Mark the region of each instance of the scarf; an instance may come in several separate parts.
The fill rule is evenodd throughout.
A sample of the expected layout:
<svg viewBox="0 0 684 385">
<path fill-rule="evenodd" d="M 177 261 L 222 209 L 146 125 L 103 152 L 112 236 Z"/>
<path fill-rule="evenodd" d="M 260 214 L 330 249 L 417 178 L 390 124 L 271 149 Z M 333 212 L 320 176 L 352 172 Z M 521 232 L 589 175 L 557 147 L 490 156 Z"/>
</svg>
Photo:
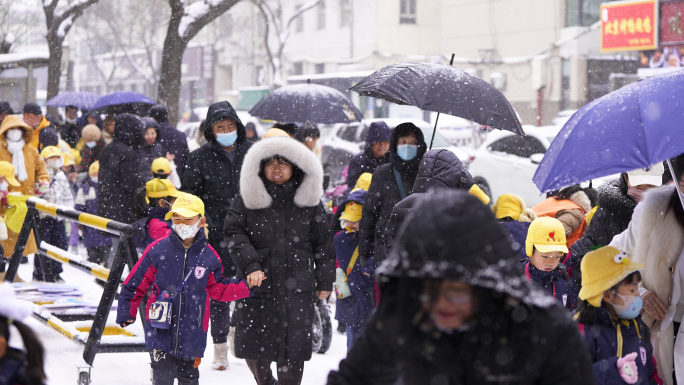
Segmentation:
<svg viewBox="0 0 684 385">
<path fill-rule="evenodd" d="M 25 164 L 23 149 L 25 145 L 25 141 L 23 138 L 18 141 L 14 142 L 7 140 L 7 146 L 8 150 L 12 156 L 12 163 L 15 169 L 15 174 L 19 182 L 23 182 L 27 180 L 28 176 Z"/>
</svg>

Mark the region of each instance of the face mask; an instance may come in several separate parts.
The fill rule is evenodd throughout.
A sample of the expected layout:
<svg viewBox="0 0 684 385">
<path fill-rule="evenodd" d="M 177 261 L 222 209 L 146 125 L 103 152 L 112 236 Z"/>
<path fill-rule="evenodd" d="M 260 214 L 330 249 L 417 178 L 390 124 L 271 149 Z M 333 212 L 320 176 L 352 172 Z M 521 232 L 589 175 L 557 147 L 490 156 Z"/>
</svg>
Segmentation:
<svg viewBox="0 0 684 385">
<path fill-rule="evenodd" d="M 60 159 L 48 159 L 46 162 L 47 166 L 52 168 L 55 169 L 56 169 L 61 167 L 61 163 Z"/>
<path fill-rule="evenodd" d="M 20 129 L 9 129 L 6 133 L 6 137 L 8 141 L 16 142 L 22 139 L 23 135 L 23 131 Z"/>
<path fill-rule="evenodd" d="M 230 133 L 224 133 L 216 134 L 216 138 L 218 143 L 225 147 L 227 147 L 232 146 L 235 142 L 237 140 L 238 136 L 237 130 Z"/>
<path fill-rule="evenodd" d="M 91 181 L 93 181 L 96 185 L 98 182 L 98 177 L 96 176 L 94 177 L 90 177 Z"/>
<path fill-rule="evenodd" d="M 645 190 L 638 189 L 633 187 L 629 187 L 627 193 L 628 196 L 638 203 L 642 201 L 643 199 L 643 195 L 645 192 Z"/>
<path fill-rule="evenodd" d="M 173 224 L 172 227 L 174 231 L 181 239 L 185 240 L 191 238 L 195 236 L 199 229 L 199 221 L 193 225 L 179 224 Z"/>
<path fill-rule="evenodd" d="M 401 159 L 405 161 L 409 161 L 413 159 L 417 156 L 418 152 L 418 146 L 416 145 L 404 144 L 405 145 L 401 145 L 397 146 L 397 154 Z"/>
<path fill-rule="evenodd" d="M 66 122 L 70 124 L 75 124 L 77 120 L 78 119 L 75 119 L 65 118 Z"/>
<path fill-rule="evenodd" d="M 88 148 L 94 148 L 97 144 L 97 142 L 95 141 L 90 141 L 85 143 Z"/>
<path fill-rule="evenodd" d="M 0 183 L 0 191 L 8 191 L 9 183 L 5 180 L 4 179 L 2 183 Z"/>
<path fill-rule="evenodd" d="M 613 293 L 617 296 L 623 299 L 625 305 L 616 305 L 612 303 L 611 304 L 615 310 L 619 318 L 626 319 L 633 319 L 637 317 L 640 313 L 643 306 L 643 302 L 641 296 L 623 296 L 617 293 Z"/>
</svg>

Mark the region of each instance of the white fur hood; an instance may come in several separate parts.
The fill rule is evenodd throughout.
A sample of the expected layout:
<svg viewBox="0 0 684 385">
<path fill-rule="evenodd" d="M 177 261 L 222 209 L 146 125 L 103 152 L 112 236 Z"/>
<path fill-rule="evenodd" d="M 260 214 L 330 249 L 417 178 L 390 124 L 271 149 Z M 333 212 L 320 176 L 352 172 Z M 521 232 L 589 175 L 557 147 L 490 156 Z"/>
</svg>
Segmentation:
<svg viewBox="0 0 684 385">
<path fill-rule="evenodd" d="M 278 155 L 284 157 L 303 171 L 304 177 L 295 194 L 294 201 L 295 205 L 301 207 L 312 207 L 318 205 L 323 194 L 323 171 L 321 163 L 314 153 L 305 146 L 293 139 L 284 137 L 270 137 L 262 140 L 253 145 L 245 156 L 240 177 L 240 192 L 246 208 L 253 210 L 269 208 L 272 203 L 272 198 L 259 174 L 262 161 Z"/>
</svg>

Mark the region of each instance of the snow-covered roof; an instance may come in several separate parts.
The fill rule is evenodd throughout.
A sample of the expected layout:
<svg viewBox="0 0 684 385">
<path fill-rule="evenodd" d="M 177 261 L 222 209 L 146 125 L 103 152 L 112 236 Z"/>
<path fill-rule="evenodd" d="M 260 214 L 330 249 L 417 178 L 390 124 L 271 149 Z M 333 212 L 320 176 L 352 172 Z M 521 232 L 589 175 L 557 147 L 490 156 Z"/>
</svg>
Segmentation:
<svg viewBox="0 0 684 385">
<path fill-rule="evenodd" d="M 30 63 L 34 64 L 34 66 L 45 66 L 48 64 L 49 56 L 49 51 L 28 51 L 26 52 L 0 54 L 0 67 L 4 69 L 14 67 L 25 66 Z"/>
</svg>

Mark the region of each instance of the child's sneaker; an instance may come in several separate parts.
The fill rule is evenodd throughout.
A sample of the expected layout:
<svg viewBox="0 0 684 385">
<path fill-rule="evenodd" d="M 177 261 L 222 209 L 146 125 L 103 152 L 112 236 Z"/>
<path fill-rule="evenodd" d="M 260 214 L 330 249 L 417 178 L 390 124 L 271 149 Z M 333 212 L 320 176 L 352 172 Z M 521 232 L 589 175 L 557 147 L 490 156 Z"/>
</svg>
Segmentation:
<svg viewBox="0 0 684 385">
<path fill-rule="evenodd" d="M 228 350 L 228 346 L 227 342 L 225 343 L 214 344 L 214 358 L 211 367 L 214 370 L 218 370 L 220 371 L 227 370 L 229 366 L 227 354 Z"/>
</svg>

